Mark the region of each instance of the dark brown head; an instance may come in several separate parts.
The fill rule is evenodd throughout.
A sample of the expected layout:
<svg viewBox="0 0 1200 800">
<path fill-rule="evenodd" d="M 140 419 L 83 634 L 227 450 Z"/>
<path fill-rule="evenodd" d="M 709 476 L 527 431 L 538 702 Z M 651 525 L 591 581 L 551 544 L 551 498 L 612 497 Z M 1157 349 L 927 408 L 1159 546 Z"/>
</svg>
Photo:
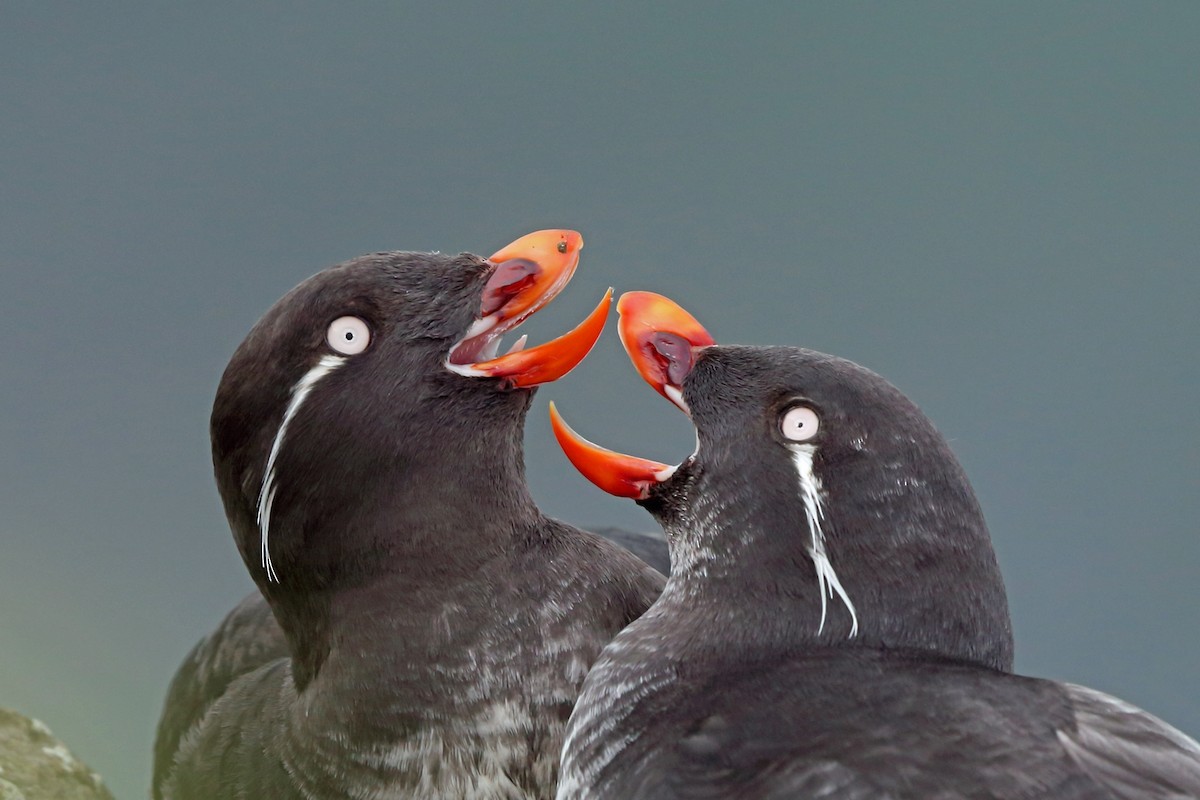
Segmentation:
<svg viewBox="0 0 1200 800">
<path fill-rule="evenodd" d="M 764 636 L 781 634 L 790 640 L 920 649 L 1003 669 L 1012 668 L 1012 638 L 1005 592 L 984 519 L 969 482 L 943 437 L 912 402 L 883 378 L 844 359 L 797 347 L 719 346 L 689 314 L 662 296 L 636 291 L 620 300 L 622 339 L 640 375 L 691 417 L 697 432 L 697 451 L 676 467 L 609 452 L 578 438 L 556 417 L 556 434 L 575 465 L 603 489 L 636 499 L 663 524 L 672 547 L 672 580 L 687 584 L 689 595 L 747 609 L 768 608 L 785 619 L 764 621 Z"/>
<path fill-rule="evenodd" d="M 294 288 L 264 315 L 234 354 L 220 383 L 211 420 L 214 465 L 219 489 L 244 562 L 268 599 L 351 582 L 436 554 L 443 568 L 474 557 L 489 526 L 510 526 L 512 518 L 537 514 L 525 488 L 521 442 L 523 423 L 534 386 L 560 377 L 584 357 L 600 332 L 609 303 L 608 296 L 578 329 L 548 344 L 497 356 L 498 339 L 551 299 L 571 277 L 583 242 L 576 232 L 554 230 L 526 236 L 487 259 L 472 255 L 393 252 L 367 255 L 323 271 Z"/>
</svg>

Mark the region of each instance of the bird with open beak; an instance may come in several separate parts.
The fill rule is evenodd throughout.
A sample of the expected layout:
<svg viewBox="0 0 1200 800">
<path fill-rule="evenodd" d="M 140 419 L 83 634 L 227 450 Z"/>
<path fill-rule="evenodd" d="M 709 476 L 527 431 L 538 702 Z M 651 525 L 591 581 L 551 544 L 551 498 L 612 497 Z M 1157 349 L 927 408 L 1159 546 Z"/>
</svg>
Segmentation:
<svg viewBox="0 0 1200 800">
<path fill-rule="evenodd" d="M 301 283 L 266 312 L 232 357 L 218 388 L 210 423 L 216 480 L 234 539 L 260 594 L 245 601 L 187 657 L 171 685 L 155 744 L 154 798 L 552 798 L 565 725 L 583 678 L 605 643 L 646 609 L 662 588 L 662 575 L 613 543 L 544 516 L 528 494 L 523 463 L 523 425 L 535 386 L 561 378 L 582 360 L 601 333 L 612 291 L 575 330 L 542 345 L 526 348 L 524 336 L 503 353 L 499 341 L 563 289 L 577 267 L 582 239 L 574 230 L 544 230 L 521 238 L 489 257 L 403 252 L 373 253 L 326 270 Z"/>
<path fill-rule="evenodd" d="M 660 599 L 606 647 L 587 679 L 569 724 L 558 798 L 641 798 L 971 798 L 1083 800 L 1200 797 L 1200 745 L 1142 710 L 1092 689 L 1012 674 L 1012 638 L 1005 591 L 983 517 L 968 480 L 944 439 L 915 405 L 884 379 L 847 360 L 797 347 L 719 346 L 691 315 L 665 297 L 634 291 L 619 301 L 621 340 L 641 377 L 692 419 L 697 435 L 696 451 L 677 466 L 614 453 L 578 437 L 551 407 L 555 434 L 573 464 L 602 490 L 637 501 L 662 523 L 671 548 L 671 575 Z"/>
</svg>

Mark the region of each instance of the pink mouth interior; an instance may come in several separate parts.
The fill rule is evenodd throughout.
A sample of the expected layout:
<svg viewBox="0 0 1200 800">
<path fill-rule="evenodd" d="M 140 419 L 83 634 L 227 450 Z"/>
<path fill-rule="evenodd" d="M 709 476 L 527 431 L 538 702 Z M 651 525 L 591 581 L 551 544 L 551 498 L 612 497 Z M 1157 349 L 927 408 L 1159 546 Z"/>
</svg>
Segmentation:
<svg viewBox="0 0 1200 800">
<path fill-rule="evenodd" d="M 505 317 L 504 308 L 532 286 L 543 270 L 530 259 L 517 258 L 508 260 L 497 266 L 484 288 L 480 310 L 476 317 L 477 322 L 491 317 L 496 319 L 494 324 L 476 335 L 466 337 L 451 349 L 448 360 L 450 364 L 467 365 L 494 358 L 497 348 L 489 347 L 505 333 L 516 328 L 526 319 L 554 298 L 570 278 L 570 273 L 565 274 L 566 280 L 558 280 L 546 288 L 545 293 L 517 316 Z"/>
</svg>

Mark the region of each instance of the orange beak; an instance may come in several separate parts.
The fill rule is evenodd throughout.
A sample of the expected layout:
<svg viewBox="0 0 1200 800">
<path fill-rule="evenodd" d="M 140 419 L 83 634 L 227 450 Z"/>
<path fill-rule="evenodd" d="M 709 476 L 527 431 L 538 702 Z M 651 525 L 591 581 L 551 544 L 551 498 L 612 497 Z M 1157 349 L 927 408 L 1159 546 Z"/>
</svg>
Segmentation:
<svg viewBox="0 0 1200 800">
<path fill-rule="evenodd" d="M 549 407 L 552 429 L 557 440 L 572 464 L 589 480 L 604 491 L 617 496 L 645 500 L 651 487 L 666 480 L 674 473 L 675 467 L 649 460 L 626 455 L 601 447 L 583 438 L 567 425 L 557 411 L 553 401 Z"/>
<path fill-rule="evenodd" d="M 536 347 L 514 351 L 494 359 L 474 364 L 474 368 L 487 377 L 503 378 L 515 387 L 529 387 L 554 381 L 566 375 L 586 357 L 602 333 L 612 301 L 613 289 L 609 288 L 596 308 L 572 331 Z"/>
<path fill-rule="evenodd" d="M 715 344 L 714 340 L 695 318 L 673 301 L 659 294 L 635 291 L 623 294 L 618 303 L 620 319 L 618 328 L 621 341 L 639 374 L 657 391 L 687 413 L 688 409 L 682 395 L 683 380 L 694 364 L 696 353 L 705 347 Z"/>
<path fill-rule="evenodd" d="M 514 328 L 552 300 L 570 280 L 577 266 L 583 241 L 579 233 L 568 230 L 543 230 L 522 237 L 496 252 L 489 260 L 497 265 L 485 286 L 477 319 L 462 340 L 452 348 L 446 366 L 453 371 L 466 376 L 500 378 L 510 387 L 530 387 L 560 379 L 583 360 L 600 336 L 611 304 L 612 289 L 582 323 L 570 332 L 539 346 L 524 350 L 524 336 L 506 354 L 497 356 L 500 336 Z"/>
<path fill-rule="evenodd" d="M 716 344 L 710 334 L 687 312 L 668 298 L 650 292 L 628 292 L 618 300 L 620 338 L 637 371 L 657 391 L 688 413 L 682 394 L 683 382 L 695 363 L 696 354 L 704 348 Z M 563 420 L 551 402 L 550 417 L 555 437 L 571 462 L 589 481 L 610 494 L 640 500 L 648 498 L 652 487 L 669 479 L 677 468 L 658 462 L 622 454 L 599 446 L 579 436 Z"/>
<path fill-rule="evenodd" d="M 511 329 L 553 299 L 570 280 L 578 264 L 580 251 L 583 246 L 582 236 L 577 231 L 552 229 L 539 231 L 521 237 L 492 255 L 488 260 L 498 265 L 485 288 L 480 314 L 481 320 L 495 316 L 498 324 L 510 320 L 516 320 L 506 327 Z"/>
</svg>

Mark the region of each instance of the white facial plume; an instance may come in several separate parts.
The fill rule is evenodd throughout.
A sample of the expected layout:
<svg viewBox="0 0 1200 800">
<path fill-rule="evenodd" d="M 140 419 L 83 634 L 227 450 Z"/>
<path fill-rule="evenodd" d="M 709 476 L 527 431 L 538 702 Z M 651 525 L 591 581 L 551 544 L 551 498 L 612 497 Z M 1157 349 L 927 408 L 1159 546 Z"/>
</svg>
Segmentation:
<svg viewBox="0 0 1200 800">
<path fill-rule="evenodd" d="M 815 412 L 805 407 L 796 407 L 787 412 L 781 422 L 784 435 L 794 443 L 788 445 L 797 474 L 806 517 L 811 535 L 809 553 L 815 567 L 821 599 L 821 617 L 818 634 L 823 631 L 827 612 L 827 600 L 837 595 L 851 614 L 852 622 L 849 639 L 857 635 L 858 625 L 855 607 L 841 584 L 825 549 L 825 540 L 821 525 L 823 514 L 821 482 L 813 470 L 813 457 L 817 446 L 805 442 L 814 436 L 819 425 Z"/>
<path fill-rule="evenodd" d="M 271 513 L 277 489 L 277 479 L 275 463 L 284 441 L 289 424 L 306 399 L 313 388 L 319 381 L 346 361 L 344 356 L 324 355 L 293 387 L 291 398 L 274 439 L 267 462 L 257 504 L 257 521 L 260 532 L 260 545 L 261 563 L 266 572 L 269 581 L 280 582 L 271 560 L 268 541 Z"/>
</svg>

